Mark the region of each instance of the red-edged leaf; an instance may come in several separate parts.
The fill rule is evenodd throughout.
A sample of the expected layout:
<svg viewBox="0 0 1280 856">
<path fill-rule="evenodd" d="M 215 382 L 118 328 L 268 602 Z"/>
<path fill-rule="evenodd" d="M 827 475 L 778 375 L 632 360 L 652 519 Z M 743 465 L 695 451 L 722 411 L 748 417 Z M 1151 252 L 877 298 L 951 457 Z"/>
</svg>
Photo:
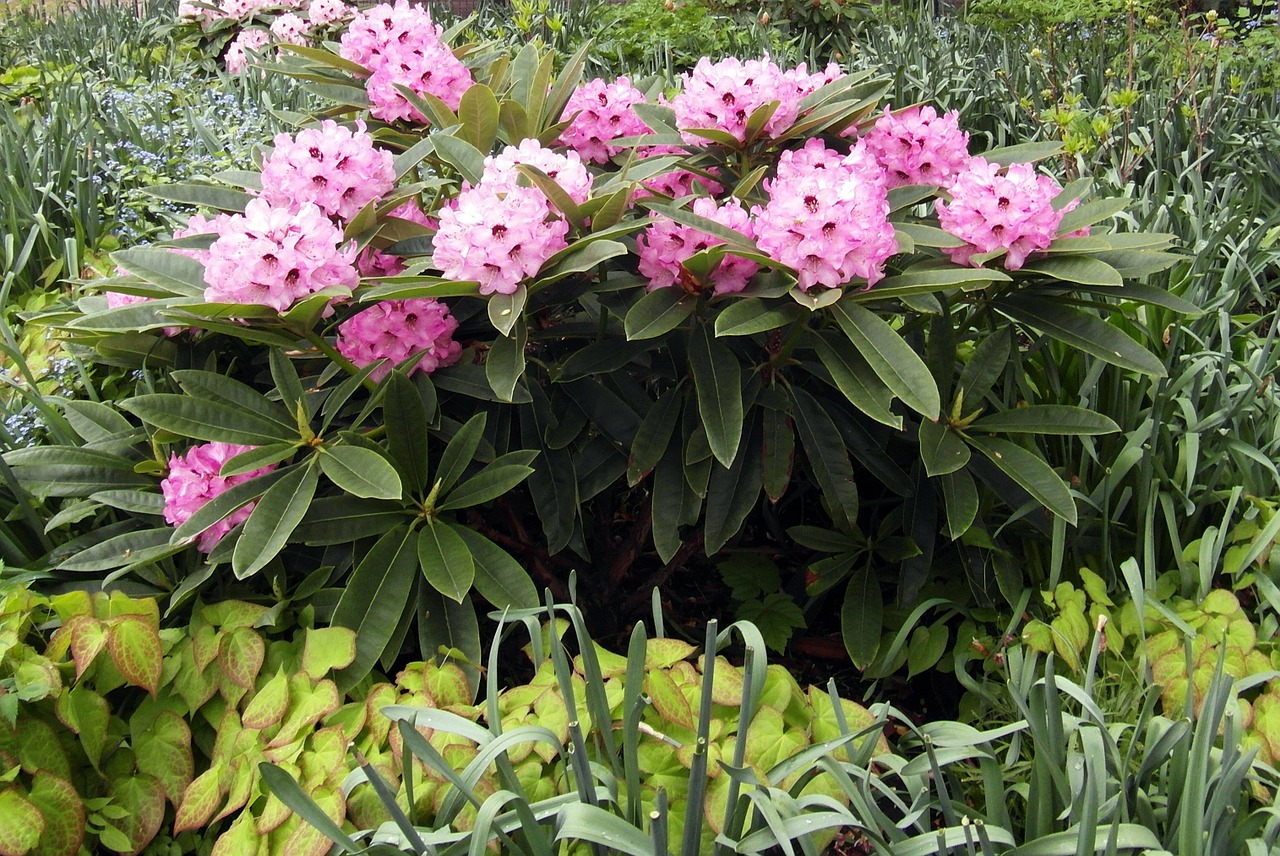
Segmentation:
<svg viewBox="0 0 1280 856">
<path fill-rule="evenodd" d="M 288 706 L 289 694 L 288 679 L 281 669 L 254 696 L 245 709 L 242 719 L 243 726 L 247 728 L 262 729 L 274 724 L 282 718 Z"/>
<path fill-rule="evenodd" d="M 16 789 L 11 789 L 0 793 L 0 856 L 24 856 L 35 847 L 43 832 L 46 824 L 40 810 Z"/>
<path fill-rule="evenodd" d="M 65 626 L 70 635 L 70 650 L 75 666 L 75 675 L 77 682 L 108 642 L 108 630 L 103 622 L 85 615 L 77 615 L 70 619 Z"/>
<path fill-rule="evenodd" d="M 240 816 L 216 841 L 210 856 L 246 856 L 257 852 L 259 843 L 259 833 L 255 830 L 252 816 L 246 812 Z"/>
<path fill-rule="evenodd" d="M 330 672 L 347 667 L 354 661 L 356 653 L 356 642 L 355 633 L 347 627 L 332 627 L 307 630 L 302 658 L 302 671 L 314 680 L 320 680 Z"/>
<path fill-rule="evenodd" d="M 303 823 L 296 828 L 286 842 L 282 852 L 295 856 L 325 856 L 333 844 L 323 833 L 309 824 Z M 346 806 L 341 793 L 323 789 L 311 795 L 316 805 L 332 820 L 340 826 L 345 818 Z"/>
<path fill-rule="evenodd" d="M 158 690 L 163 664 L 163 651 L 157 626 L 141 616 L 133 615 L 124 615 L 111 620 L 108 633 L 109 649 L 119 672 L 129 683 L 146 689 L 154 696 Z"/>
<path fill-rule="evenodd" d="M 164 787 L 158 779 L 149 775 L 144 774 L 113 781 L 109 789 L 110 795 L 115 803 L 128 811 L 128 816 L 115 820 L 114 824 L 129 839 L 133 849 L 127 852 L 132 856 L 142 851 L 156 835 L 164 819 L 165 811 L 165 796 Z"/>
<path fill-rule="evenodd" d="M 197 829 L 205 825 L 224 801 L 224 793 L 221 783 L 223 763 L 218 760 L 208 770 L 192 781 L 185 791 L 177 809 L 173 834 L 177 835 L 184 831 Z"/>
<path fill-rule="evenodd" d="M 82 799 L 71 784 L 65 780 L 44 771 L 35 773 L 31 790 L 28 796 L 29 801 L 39 809 L 45 821 L 45 828 L 40 837 L 36 852 L 38 856 L 76 856 L 84 840 L 86 824 L 86 812 Z"/>
<path fill-rule="evenodd" d="M 105 744 L 110 715 L 109 706 L 103 697 L 81 685 L 59 696 L 55 703 L 55 713 L 60 721 L 69 729 L 80 737 L 81 746 L 91 764 L 96 770 Z"/>
<path fill-rule="evenodd" d="M 191 733 L 186 721 L 171 711 L 163 711 L 151 726 L 134 741 L 134 750 L 138 771 L 155 777 L 162 785 L 166 798 L 176 807 L 181 799 L 185 789 L 191 782 L 194 775 L 194 766 L 191 745 Z"/>
<path fill-rule="evenodd" d="M 253 688 L 265 658 L 265 644 L 261 636 L 250 628 L 241 627 L 224 636 L 220 648 L 218 663 L 223 672 L 231 682 L 245 689 Z"/>
</svg>

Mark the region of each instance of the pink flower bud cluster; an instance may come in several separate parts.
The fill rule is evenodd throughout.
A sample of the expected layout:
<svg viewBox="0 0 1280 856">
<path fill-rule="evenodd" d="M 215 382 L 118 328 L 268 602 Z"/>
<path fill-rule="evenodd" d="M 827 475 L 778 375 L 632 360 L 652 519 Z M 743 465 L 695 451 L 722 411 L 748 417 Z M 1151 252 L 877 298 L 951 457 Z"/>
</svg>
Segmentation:
<svg viewBox="0 0 1280 856">
<path fill-rule="evenodd" d="M 366 90 L 373 104 L 372 115 L 385 121 L 410 120 L 424 123 L 427 119 L 397 91 L 396 86 L 404 86 L 419 94 L 428 93 L 440 99 L 452 109 L 457 109 L 462 95 L 472 83 L 471 73 L 442 41 L 443 28 L 434 24 L 426 8 L 403 0 L 398 0 L 394 5 L 382 4 L 357 14 L 341 38 L 340 53 L 342 57 L 366 67 L 372 74 L 366 82 Z"/>
<path fill-rule="evenodd" d="M 652 223 L 638 239 L 639 272 L 650 279 L 648 290 L 673 286 L 681 275 L 683 263 L 697 253 L 726 242 L 695 228 L 677 223 L 655 213 Z M 694 199 L 691 208 L 693 214 L 712 220 L 749 238 L 754 238 L 754 228 L 750 216 L 737 199 L 733 197 L 721 206 L 709 197 Z M 710 274 L 716 295 L 742 292 L 759 267 L 756 262 L 728 253 Z"/>
<path fill-rule="evenodd" d="M 273 207 L 266 200 L 257 199 L 248 203 L 244 214 L 230 217 L 223 227 L 219 238 L 211 245 L 204 275 L 206 301 L 213 302 L 268 305 L 283 313 L 308 295 L 332 286 L 354 288 L 359 280 L 355 267 L 356 248 L 314 203 L 305 203 L 296 208 Z"/>
<path fill-rule="evenodd" d="M 229 43 L 223 58 L 226 69 L 231 74 L 241 74 L 247 69 L 250 58 L 250 53 L 260 53 L 270 43 L 270 35 L 267 31 L 259 29 L 244 29 Z"/>
<path fill-rule="evenodd" d="M 889 208 L 884 172 L 860 141 L 847 156 L 828 149 L 818 140 L 811 138 L 802 150 L 784 152 L 779 163 L 776 178 L 763 184 L 771 199 L 764 207 L 754 207 L 757 243 L 762 251 L 797 271 L 799 288 L 806 290 L 816 286 L 838 288 L 856 277 L 866 280 L 868 287 L 883 277 L 884 262 L 897 251 L 896 232 L 888 220 Z"/>
<path fill-rule="evenodd" d="M 375 148 L 372 137 L 366 133 L 362 122 L 358 122 L 355 133 L 331 120 L 324 120 L 320 127 L 301 130 L 295 137 L 282 133 L 275 138 L 275 150 L 262 166 L 262 198 L 273 206 L 284 207 L 309 202 L 316 204 L 325 214 L 348 222 L 369 203 L 386 195 L 394 186 L 396 178 L 393 156 L 390 152 Z"/>
<path fill-rule="evenodd" d="M 518 185 L 531 183 L 516 167 L 521 164 L 536 167 L 560 185 L 576 204 L 585 203 L 590 195 L 593 177 L 586 169 L 578 153 L 574 151 L 561 154 L 551 149 L 542 147 L 536 139 L 525 139 L 518 146 L 508 146 L 498 155 L 485 157 L 481 183 L 494 193 L 503 193 Z"/>
<path fill-rule="evenodd" d="M 385 359 L 369 376 L 378 382 L 396 366 L 416 357 L 409 370 L 429 373 L 457 362 L 462 346 L 451 338 L 458 325 L 444 304 L 431 298 L 383 301 L 354 315 L 338 326 L 337 350 L 356 365 L 363 367 Z"/>
<path fill-rule="evenodd" d="M 745 141 L 747 120 L 756 110 L 771 102 L 778 101 L 778 106 L 763 128 L 768 137 L 776 137 L 798 119 L 802 98 L 840 76 L 839 67 L 831 65 L 817 74 L 809 74 L 803 66 L 785 72 L 769 59 L 743 61 L 730 57 L 714 64 L 704 56 L 691 72 L 682 75 L 682 90 L 670 100 L 679 126 L 687 143 L 706 142 L 688 130 L 695 128 L 716 129 L 730 133 L 740 142 Z"/>
<path fill-rule="evenodd" d="M 222 467 L 227 461 L 255 447 L 217 442 L 211 442 L 193 447 L 183 456 L 171 455 L 168 475 L 160 484 L 165 503 L 163 513 L 165 521 L 176 527 L 184 523 L 203 506 L 231 488 L 275 469 L 275 464 L 243 474 L 223 477 L 220 473 Z M 208 553 L 230 531 L 248 518 L 256 503 L 251 502 L 204 531 L 197 538 L 196 545 L 201 552 Z"/>
<path fill-rule="evenodd" d="M 616 139 L 650 133 L 650 128 L 635 114 L 634 105 L 645 101 L 645 95 L 632 85 L 628 77 L 619 77 L 614 83 L 608 83 L 601 77 L 579 86 L 571 95 L 562 116 L 572 119 L 561 133 L 559 142 L 572 148 L 587 162 L 603 164 L 624 149 L 610 143 Z"/>
<path fill-rule="evenodd" d="M 1028 163 L 1013 163 L 1002 174 L 1001 167 L 975 156 L 950 187 L 951 201 L 936 200 L 935 205 L 942 229 L 967 242 L 964 247 L 943 249 L 954 263 L 979 267 L 972 256 L 1005 250 L 1004 267 L 1009 270 L 1020 270 L 1030 253 L 1046 249 L 1054 240 L 1063 214 L 1073 206 L 1057 211 L 1051 204 L 1062 188 L 1051 176 L 1037 173 L 1034 166 Z"/>
<path fill-rule="evenodd" d="M 908 108 L 895 114 L 888 110 L 862 138 L 871 152 L 886 171 L 890 187 L 914 184 L 948 187 L 968 164 L 970 157 L 967 148 L 969 135 L 959 129 L 959 111 L 952 111 L 941 116 L 930 106 Z"/>
</svg>

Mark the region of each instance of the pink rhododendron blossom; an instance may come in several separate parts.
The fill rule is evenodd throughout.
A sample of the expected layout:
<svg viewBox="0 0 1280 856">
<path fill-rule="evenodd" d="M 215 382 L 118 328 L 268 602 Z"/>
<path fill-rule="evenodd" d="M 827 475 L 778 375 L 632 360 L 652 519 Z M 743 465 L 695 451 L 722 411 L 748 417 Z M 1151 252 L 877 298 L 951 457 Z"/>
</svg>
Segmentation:
<svg viewBox="0 0 1280 856">
<path fill-rule="evenodd" d="M 390 211 L 387 216 L 409 221 L 433 230 L 438 229 L 439 221 L 422 210 L 418 203 L 411 199 L 408 199 Z"/>
<path fill-rule="evenodd" d="M 304 297 L 331 286 L 354 288 L 359 281 L 355 266 L 356 248 L 316 205 L 306 202 L 296 209 L 274 207 L 264 200 L 258 198 L 248 203 L 244 214 L 232 216 L 212 246 L 205 270 L 205 300 L 212 302 L 268 305 L 283 313 Z"/>
<path fill-rule="evenodd" d="M 755 110 L 775 100 L 780 104 L 764 126 L 766 135 L 775 136 L 795 122 L 798 115 L 801 88 L 770 60 L 741 60 L 730 57 L 714 64 L 704 56 L 692 71 L 682 75 L 682 90 L 671 99 L 670 105 L 675 112 L 678 127 L 687 143 L 698 143 L 706 141 L 687 130 L 693 128 L 710 128 L 727 132 L 740 141 L 745 141 L 747 121 Z M 803 75 L 807 85 L 808 75 Z"/>
<path fill-rule="evenodd" d="M 697 253 L 724 243 L 721 239 L 655 214 L 652 223 L 637 240 L 640 273 L 650 279 L 649 290 L 675 285 L 680 275 L 682 263 Z M 714 221 L 749 238 L 754 237 L 754 228 L 748 213 L 737 199 L 731 199 L 719 207 L 715 200 L 703 197 L 694 200 L 691 207 L 692 213 Z M 716 295 L 741 292 L 758 269 L 756 262 L 730 254 L 725 256 L 710 275 Z"/>
<path fill-rule="evenodd" d="M 429 93 L 456 110 L 462 95 L 472 83 L 471 73 L 442 41 L 443 28 L 434 24 L 426 8 L 403 0 L 398 0 L 394 5 L 382 4 L 357 14 L 341 38 L 340 55 L 367 68 L 372 74 L 366 82 L 366 90 L 373 104 L 372 115 L 387 122 L 408 119 L 424 123 L 426 118 L 395 89 L 398 84 L 418 93 Z"/>
<path fill-rule="evenodd" d="M 255 447 L 218 442 L 211 442 L 193 447 L 183 456 L 174 455 L 170 458 L 168 475 L 160 484 L 165 503 L 163 513 L 165 521 L 176 527 L 181 525 L 207 503 L 233 487 L 275 469 L 275 464 L 246 473 L 225 477 L 220 475 L 221 468 L 229 460 Z M 256 503 L 251 502 L 204 531 L 197 537 L 196 546 L 201 552 L 208 553 L 230 531 L 248 518 Z"/>
<path fill-rule="evenodd" d="M 337 350 L 357 366 L 363 367 L 384 359 L 388 361 L 378 367 L 369 375 L 376 381 L 383 379 L 396 366 L 413 357 L 418 357 L 408 372 L 419 371 L 429 373 L 457 362 L 462 346 L 451 338 L 458 325 L 444 304 L 431 298 L 383 301 L 353 316 L 338 326 Z"/>
<path fill-rule="evenodd" d="M 313 26 L 318 27 L 346 19 L 355 14 L 355 9 L 340 0 L 311 0 L 306 10 L 308 19 Z"/>
<path fill-rule="evenodd" d="M 545 196 L 537 188 L 517 186 L 499 195 L 482 185 L 459 193 L 454 205 L 440 209 L 440 227 L 434 239 L 433 261 L 443 277 L 457 281 L 479 281 L 481 294 L 513 294 L 523 279 L 535 275 L 549 257 L 566 246 L 568 224 L 554 214 Z"/>
<path fill-rule="evenodd" d="M 310 40 L 308 35 L 310 27 L 308 22 L 293 12 L 288 12 L 278 16 L 272 24 L 270 30 L 277 41 L 297 45 L 307 45 Z"/>
<path fill-rule="evenodd" d="M 211 234 L 220 236 L 232 219 L 233 215 L 226 213 L 219 213 L 211 219 L 199 214 L 192 215 L 185 226 L 175 230 L 172 236 L 174 240 L 194 236 Z M 210 256 L 209 250 L 189 249 L 175 249 L 171 251 L 196 260 L 202 264 L 206 264 Z"/>
<path fill-rule="evenodd" d="M 562 154 L 542 146 L 536 139 L 525 139 L 518 146 L 506 146 L 499 155 L 486 157 L 480 184 L 492 193 L 503 193 L 519 184 L 524 175 L 516 168 L 521 164 L 536 167 L 560 185 L 575 203 L 582 204 L 589 198 L 593 179 L 584 166 L 578 153 L 573 151 Z M 522 183 L 527 184 L 531 183 L 526 177 Z"/>
<path fill-rule="evenodd" d="M 259 10 L 272 4 L 272 0 L 222 0 L 219 6 L 224 17 L 236 20 L 242 20 L 252 16 Z"/>
<path fill-rule="evenodd" d="M 967 148 L 969 135 L 958 127 L 959 112 L 954 110 L 939 117 L 931 106 L 909 108 L 895 114 L 888 110 L 863 137 L 868 148 L 887 173 L 890 187 L 912 184 L 948 187 L 968 164 L 970 157 Z"/>
<path fill-rule="evenodd" d="M 227 71 L 232 74 L 240 74 L 247 68 L 250 60 L 249 52 L 259 53 L 270 43 L 270 35 L 267 31 L 258 29 L 244 29 L 230 42 L 224 55 L 224 61 Z"/>
<path fill-rule="evenodd" d="M 396 178 L 393 155 L 387 151 L 375 148 L 373 138 L 365 132 L 363 123 L 359 121 L 355 132 L 330 120 L 324 120 L 318 128 L 303 129 L 294 137 L 282 133 L 275 138 L 275 150 L 262 166 L 262 198 L 273 206 L 284 207 L 305 202 L 314 203 L 329 216 L 348 222 L 370 202 L 379 199 L 393 188 Z"/>
<path fill-rule="evenodd" d="M 822 87 L 844 76 L 844 72 L 837 63 L 831 62 L 820 72 L 808 73 L 806 64 L 802 63 L 796 68 L 783 72 L 783 77 L 795 90 L 793 96 L 797 101 L 815 92 Z"/>
<path fill-rule="evenodd" d="M 796 270 L 801 290 L 818 285 L 836 289 L 858 276 L 871 285 L 883 277 L 883 263 L 898 250 L 893 226 L 888 221 L 889 208 L 886 181 L 882 170 L 860 141 L 846 156 L 828 149 L 818 140 L 811 138 L 802 150 L 784 152 L 780 159 L 776 178 L 763 184 L 771 199 L 764 207 L 755 206 L 757 244 L 764 253 Z"/>
<path fill-rule="evenodd" d="M 587 162 L 603 164 L 624 149 L 609 143 L 619 138 L 650 133 L 650 128 L 635 114 L 634 105 L 645 100 L 644 94 L 632 86 L 629 77 L 620 77 L 611 84 L 599 77 L 580 86 L 571 94 L 562 116 L 573 118 L 561 133 L 559 142 L 572 148 Z"/>
<path fill-rule="evenodd" d="M 935 204 L 941 227 L 967 243 L 964 247 L 944 249 L 954 263 L 979 267 L 972 256 L 1005 249 L 1004 267 L 1009 270 L 1019 270 L 1030 253 L 1045 249 L 1052 243 L 1063 215 L 1075 205 L 1069 205 L 1063 210 L 1054 210 L 1052 203 L 1061 190 L 1059 183 L 1048 175 L 1038 174 L 1031 163 L 1014 163 L 1003 174 L 999 165 L 976 156 L 950 187 L 951 201 L 936 200 Z"/>
<path fill-rule="evenodd" d="M 372 247 L 367 247 L 357 256 L 356 267 L 361 277 L 380 277 L 397 276 L 405 270 L 405 265 L 400 257 Z"/>
</svg>

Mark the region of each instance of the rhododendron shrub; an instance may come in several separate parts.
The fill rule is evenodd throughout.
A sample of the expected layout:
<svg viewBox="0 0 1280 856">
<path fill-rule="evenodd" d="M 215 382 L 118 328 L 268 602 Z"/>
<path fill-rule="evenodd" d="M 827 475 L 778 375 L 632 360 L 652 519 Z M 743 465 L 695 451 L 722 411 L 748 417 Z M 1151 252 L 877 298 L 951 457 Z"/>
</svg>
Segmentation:
<svg viewBox="0 0 1280 856">
<path fill-rule="evenodd" d="M 582 80 L 583 52 L 559 62 L 528 45 L 512 56 L 485 45 L 454 50 L 423 8 L 402 2 L 362 10 L 338 39 L 339 49 L 282 53 L 277 68 L 335 101 L 318 121 L 278 138 L 258 174 L 172 188 L 171 195 L 207 207 L 165 244 L 116 252 L 122 273 L 98 288 L 150 298 L 126 305 L 89 295 L 61 316 L 78 346 L 114 364 L 143 369 L 137 396 L 75 420 L 94 450 L 63 450 L 82 477 L 56 481 L 42 462 L 15 452 L 10 463 L 38 496 L 80 496 L 116 527 L 66 562 L 195 588 L 228 574 L 278 597 L 298 586 L 324 619 L 359 631 L 350 683 L 397 657 L 402 642 L 477 656 L 475 608 L 533 606 L 540 586 L 564 596 L 573 569 L 580 597 L 628 623 L 649 603 L 650 584 L 727 545 L 772 556 L 809 584 L 815 608 L 842 597 L 849 651 L 863 667 L 876 656 L 880 566 L 905 602 L 946 569 L 977 566 L 1000 537 L 1041 538 L 1052 526 L 1026 509 L 1040 506 L 1067 527 L 1077 519 L 1063 440 L 1041 446 L 1038 436 L 1113 432 L 1111 420 L 1018 381 L 1021 349 L 1057 341 L 1123 371 L 1160 375 L 1162 363 L 1105 317 L 1133 302 L 1181 303 L 1133 280 L 1171 264 L 1168 237 L 1117 233 L 1122 202 L 1088 199 L 1085 184 L 1059 185 L 1051 173 L 1052 144 L 969 154 L 963 116 L 922 107 L 883 111 L 884 80 L 751 59 L 708 60 L 675 81 Z M 237 481 L 180 519 L 163 510 L 189 448 L 212 442 L 248 447 L 208 476 Z"/>
</svg>

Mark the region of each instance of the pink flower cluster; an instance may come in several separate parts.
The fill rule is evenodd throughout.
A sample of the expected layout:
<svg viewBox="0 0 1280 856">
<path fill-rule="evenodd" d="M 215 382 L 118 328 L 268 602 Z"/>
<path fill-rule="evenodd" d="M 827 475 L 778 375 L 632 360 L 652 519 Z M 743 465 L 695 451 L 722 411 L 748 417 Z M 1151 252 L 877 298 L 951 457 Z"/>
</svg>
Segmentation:
<svg viewBox="0 0 1280 856">
<path fill-rule="evenodd" d="M 268 305 L 283 313 L 302 298 L 331 286 L 354 288 L 359 279 L 355 268 L 356 248 L 315 204 L 305 203 L 296 208 L 273 207 L 265 200 L 257 199 L 248 203 L 244 214 L 231 216 L 221 228 L 220 236 L 210 248 L 204 276 L 206 301 L 212 302 Z"/>
<path fill-rule="evenodd" d="M 679 224 L 665 217 L 654 215 L 654 221 L 637 240 L 640 273 L 650 279 L 648 290 L 673 286 L 681 275 L 683 263 L 698 252 L 725 243 L 720 239 L 692 227 Z M 714 221 L 749 238 L 754 237 L 754 229 L 750 216 L 737 199 L 731 199 L 721 206 L 715 200 L 704 197 L 693 200 L 692 213 Z M 742 292 L 759 267 L 756 262 L 728 253 L 710 274 L 716 295 Z"/>
<path fill-rule="evenodd" d="M 1062 190 L 1056 180 L 1047 175 L 1037 173 L 1033 164 L 1012 163 L 1002 175 L 999 165 L 975 156 L 950 187 L 951 201 L 936 200 L 935 204 L 941 228 L 966 242 L 965 247 L 944 249 L 955 264 L 979 266 L 973 259 L 973 255 L 1005 250 L 1004 267 L 1009 270 L 1019 270 L 1030 253 L 1047 248 L 1055 238 L 1063 214 L 1075 205 L 1056 211 L 1051 203 Z"/>
<path fill-rule="evenodd" d="M 160 484 L 165 503 L 163 513 L 165 521 L 176 527 L 181 525 L 206 504 L 232 487 L 274 470 L 275 464 L 243 474 L 225 477 L 219 474 L 225 462 L 255 447 L 217 442 L 211 442 L 193 447 L 183 456 L 171 455 L 168 475 Z M 248 518 L 256 503 L 251 502 L 204 531 L 197 538 L 197 549 L 207 554 L 230 531 Z"/>
<path fill-rule="evenodd" d="M 895 114 L 888 110 L 862 138 L 871 152 L 887 173 L 890 187 L 912 184 L 948 187 L 968 164 L 970 156 L 967 150 L 968 134 L 959 128 L 959 111 L 952 111 L 940 117 L 931 106 L 908 108 Z"/>
<path fill-rule="evenodd" d="M 270 35 L 267 31 L 259 29 L 244 29 L 229 43 L 223 58 L 227 71 L 232 74 L 239 74 L 245 71 L 251 58 L 250 53 L 259 53 L 270 43 Z"/>
<path fill-rule="evenodd" d="M 860 141 L 847 156 L 828 149 L 818 140 L 810 139 L 803 149 L 782 154 L 775 179 L 764 183 L 771 200 L 764 206 L 753 208 L 759 249 L 797 271 L 799 288 L 806 290 L 815 286 L 838 288 L 857 276 L 871 285 L 883 277 L 883 263 L 898 250 L 895 232 L 888 219 L 889 209 L 884 172 Z"/>
<path fill-rule="evenodd" d="M 299 45 L 307 45 L 310 41 L 309 35 L 311 27 L 310 23 L 291 11 L 278 16 L 272 23 L 270 30 L 277 42 Z"/>
<path fill-rule="evenodd" d="M 320 27 L 346 19 L 355 14 L 355 7 L 348 5 L 340 0 L 311 0 L 307 7 L 307 16 L 313 27 Z"/>
<path fill-rule="evenodd" d="M 331 120 L 324 120 L 320 127 L 301 130 L 295 137 L 282 133 L 275 138 L 275 150 L 262 166 L 262 198 L 273 206 L 283 207 L 309 202 L 316 204 L 325 214 L 348 222 L 369 203 L 386 195 L 394 186 L 396 178 L 393 156 L 390 152 L 375 148 L 372 137 L 366 133 L 362 122 L 357 122 L 357 131 L 353 132 Z"/>
<path fill-rule="evenodd" d="M 823 72 L 809 74 L 804 65 L 785 72 L 769 59 L 743 61 L 730 57 L 714 64 L 704 56 L 691 72 L 682 75 L 682 91 L 672 98 L 670 103 L 686 143 L 703 142 L 696 134 L 689 133 L 688 129 L 699 128 L 716 129 L 730 133 L 740 142 L 745 141 L 747 120 L 756 110 L 771 102 L 778 101 L 778 106 L 763 128 L 768 137 L 775 137 L 795 122 L 800 112 L 800 101 L 807 95 L 840 76 L 839 67 L 830 64 Z"/>
<path fill-rule="evenodd" d="M 458 325 L 444 304 L 431 298 L 384 301 L 354 315 L 338 326 L 337 350 L 356 365 L 362 367 L 387 359 L 369 375 L 379 382 L 396 366 L 412 358 L 416 358 L 409 370 L 429 373 L 457 362 L 462 346 L 451 338 Z"/>
<path fill-rule="evenodd" d="M 561 154 L 551 149 L 542 147 L 536 139 L 525 139 L 518 146 L 508 146 L 498 155 L 485 157 L 481 183 L 492 193 L 504 193 L 522 183 L 526 185 L 530 183 L 516 167 L 521 164 L 536 167 L 560 185 L 576 204 L 585 203 L 590 195 L 593 177 L 586 169 L 578 153 L 574 151 Z"/>
<path fill-rule="evenodd" d="M 650 133 L 650 128 L 635 114 L 634 105 L 645 101 L 645 95 L 632 85 L 628 77 L 619 77 L 614 83 L 608 83 L 600 77 L 580 86 L 571 94 L 562 116 L 571 118 L 569 124 L 561 133 L 559 142 L 572 148 L 587 162 L 603 164 L 624 149 L 610 143 L 616 139 Z"/>
<path fill-rule="evenodd" d="M 403 0 L 398 0 L 394 5 L 382 4 L 357 14 L 341 38 L 340 55 L 365 67 L 372 73 L 366 83 L 366 90 L 373 104 L 372 115 L 385 121 L 410 120 L 424 123 L 427 119 L 396 89 L 397 85 L 404 86 L 419 94 L 428 93 L 440 99 L 452 109 L 457 109 L 462 95 L 472 83 L 471 73 L 442 41 L 443 28 L 434 24 L 426 8 Z"/>
<path fill-rule="evenodd" d="M 341 0 L 310 0 L 309 4 L 302 0 L 230 0 L 199 2 L 179 0 L 178 17 L 188 21 L 198 22 L 203 30 L 208 30 L 221 21 L 247 21 L 256 17 L 263 11 L 270 13 L 282 5 L 286 10 L 272 22 L 271 31 L 279 41 L 306 45 L 315 30 L 350 17 L 356 10 Z M 299 11 L 305 11 L 306 19 L 298 15 Z"/>
<path fill-rule="evenodd" d="M 568 223 L 553 213 L 544 194 L 534 187 L 515 186 L 501 194 L 493 192 L 483 183 L 459 194 L 454 205 L 440 210 L 440 226 L 434 240 L 433 262 L 446 279 L 480 282 L 480 294 L 513 294 L 525 278 L 535 275 L 549 257 L 567 246 Z"/>
</svg>

